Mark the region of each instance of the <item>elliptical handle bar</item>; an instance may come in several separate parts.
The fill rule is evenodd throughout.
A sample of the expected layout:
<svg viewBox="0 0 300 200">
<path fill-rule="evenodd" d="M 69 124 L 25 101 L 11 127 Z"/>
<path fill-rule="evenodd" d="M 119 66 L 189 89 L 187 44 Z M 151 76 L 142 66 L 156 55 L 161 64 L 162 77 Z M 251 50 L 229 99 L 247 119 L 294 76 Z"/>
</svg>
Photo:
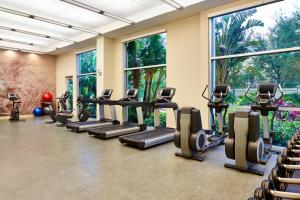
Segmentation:
<svg viewBox="0 0 300 200">
<path fill-rule="evenodd" d="M 280 84 L 278 84 L 278 87 L 280 92 L 280 96 L 279 97 L 275 99 L 275 103 L 281 99 L 282 99 L 283 95 L 283 90 Z"/>
<path fill-rule="evenodd" d="M 208 85 L 206 85 L 205 89 L 202 93 L 202 97 L 209 101 L 210 102 L 212 102 L 210 97 L 210 100 L 208 97 L 204 96 L 204 94 L 208 88 Z"/>
<path fill-rule="evenodd" d="M 249 87 L 247 89 L 245 95 L 246 99 L 250 100 L 251 102 L 256 103 L 255 100 L 251 99 L 248 95 L 249 92 L 252 85 L 252 82 Z"/>
</svg>

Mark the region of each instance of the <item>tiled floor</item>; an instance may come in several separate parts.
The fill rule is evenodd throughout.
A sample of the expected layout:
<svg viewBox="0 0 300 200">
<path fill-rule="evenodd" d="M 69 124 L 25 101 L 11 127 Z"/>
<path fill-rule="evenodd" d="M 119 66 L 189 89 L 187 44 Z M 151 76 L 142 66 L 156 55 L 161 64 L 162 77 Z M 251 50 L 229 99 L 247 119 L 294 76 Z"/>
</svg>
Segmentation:
<svg viewBox="0 0 300 200">
<path fill-rule="evenodd" d="M 25 122 L 11 123 L 6 120 L 0 120 L 0 200 L 7 200 L 90 200 L 94 199 L 107 200 L 188 200 L 196 199 L 211 200 L 244 200 L 253 194 L 254 189 L 259 186 L 263 177 L 239 172 L 234 170 L 228 169 L 223 166 L 226 160 L 222 146 L 215 150 L 207 153 L 203 163 L 174 156 L 176 149 L 172 142 L 167 144 L 143 151 L 121 145 L 117 139 L 113 139 L 104 141 L 91 137 L 86 134 L 73 134 L 64 128 L 59 128 L 54 125 L 44 124 L 45 118 L 35 119 L 29 119 Z M 266 169 L 266 176 L 274 164 L 275 158 L 274 156 Z"/>
</svg>

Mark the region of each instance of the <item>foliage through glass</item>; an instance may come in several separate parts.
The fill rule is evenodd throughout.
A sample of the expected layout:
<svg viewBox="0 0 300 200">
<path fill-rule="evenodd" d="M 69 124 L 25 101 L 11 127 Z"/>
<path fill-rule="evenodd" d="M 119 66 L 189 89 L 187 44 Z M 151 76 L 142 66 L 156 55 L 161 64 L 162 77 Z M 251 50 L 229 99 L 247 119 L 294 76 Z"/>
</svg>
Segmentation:
<svg viewBox="0 0 300 200">
<path fill-rule="evenodd" d="M 160 67 L 156 67 L 141 69 L 135 69 L 126 71 L 127 83 L 127 88 L 136 88 L 139 90 L 138 97 L 139 101 L 151 101 L 156 98 L 157 94 L 162 88 L 166 87 L 166 36 L 165 32 L 160 34 L 154 35 L 147 37 L 142 38 L 126 43 L 127 57 L 127 68 L 133 68 L 146 66 L 159 65 L 163 65 Z M 143 108 L 143 112 L 146 124 L 151 126 L 153 123 L 153 112 L 148 108 Z M 132 108 L 128 108 L 128 117 L 130 121 L 137 122 L 136 111 Z M 165 126 L 166 120 L 166 115 L 165 111 L 161 111 L 160 117 L 161 125 Z"/>
<path fill-rule="evenodd" d="M 290 0 L 288 1 L 283 1 L 222 16 L 213 19 L 213 25 L 215 44 L 215 55 L 211 56 L 219 56 L 239 54 L 249 52 L 257 52 L 265 50 L 281 49 L 300 46 L 300 0 Z M 277 102 L 280 107 L 300 107 L 300 51 L 264 55 L 247 57 L 226 58 L 212 61 L 212 65 L 215 69 L 214 78 L 216 84 L 230 84 L 233 94 L 230 100 L 231 106 L 230 110 L 233 111 L 235 106 L 252 104 L 244 96 L 244 92 L 249 85 L 253 83 L 252 95 L 255 95 L 255 87 L 259 82 L 270 81 L 281 85 L 284 91 L 284 95 L 282 101 Z M 275 135 L 274 144 L 284 146 L 286 142 L 297 129 L 300 128 L 300 112 L 296 111 L 279 111 L 276 116 L 275 123 Z M 285 7 L 285 13 L 280 7 Z M 266 10 L 271 15 L 265 15 Z"/>
<path fill-rule="evenodd" d="M 83 97 L 89 99 L 96 98 L 96 50 L 92 50 L 92 51 L 85 52 L 78 55 L 79 67 L 78 81 L 79 95 L 83 95 Z M 92 104 L 88 107 L 90 114 L 91 117 L 96 118 L 96 104 Z"/>
</svg>

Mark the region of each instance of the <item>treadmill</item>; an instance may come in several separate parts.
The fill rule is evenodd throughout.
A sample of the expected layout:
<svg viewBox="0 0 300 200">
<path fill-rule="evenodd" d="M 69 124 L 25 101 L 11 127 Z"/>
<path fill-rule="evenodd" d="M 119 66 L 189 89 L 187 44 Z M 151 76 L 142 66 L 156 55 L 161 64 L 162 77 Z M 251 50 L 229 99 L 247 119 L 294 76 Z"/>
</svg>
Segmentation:
<svg viewBox="0 0 300 200">
<path fill-rule="evenodd" d="M 106 139 L 115 137 L 127 134 L 130 134 L 143 131 L 147 129 L 147 127 L 144 123 L 142 108 L 144 106 L 148 105 L 148 103 L 146 102 L 139 102 L 135 99 L 137 99 L 138 91 L 137 89 L 130 89 L 126 91 L 126 96 L 118 101 L 118 105 L 122 106 L 123 119 L 124 121 L 122 124 L 110 126 L 109 127 L 97 128 L 88 130 L 88 134 L 96 137 L 102 139 Z M 128 121 L 127 113 L 125 109 L 130 106 L 136 108 L 138 123 L 132 123 Z"/>
<path fill-rule="evenodd" d="M 164 108 L 168 108 L 173 109 L 175 120 L 177 114 L 178 106 L 175 102 L 170 102 L 175 94 L 175 88 L 163 88 L 157 96 L 157 98 L 152 102 L 152 106 L 154 110 L 154 129 L 145 131 L 140 133 L 128 135 L 120 137 L 119 136 L 119 140 L 122 144 L 126 144 L 130 146 L 136 147 L 140 149 L 145 149 L 150 147 L 168 142 L 173 141 L 176 130 L 175 128 L 171 128 L 165 127 L 160 126 L 160 109 Z"/>
<path fill-rule="evenodd" d="M 119 105 L 117 101 L 110 100 L 113 90 L 111 89 L 104 89 L 101 96 L 94 100 L 90 100 L 91 102 L 89 103 L 98 103 L 99 105 L 100 120 L 99 121 L 95 121 L 75 122 L 67 123 L 66 126 L 67 129 L 70 129 L 77 133 L 86 131 L 92 128 L 96 128 L 109 126 L 121 123 L 116 119 L 116 114 L 115 105 Z M 107 105 L 110 107 L 111 119 L 106 119 L 105 117 L 104 106 Z"/>
</svg>

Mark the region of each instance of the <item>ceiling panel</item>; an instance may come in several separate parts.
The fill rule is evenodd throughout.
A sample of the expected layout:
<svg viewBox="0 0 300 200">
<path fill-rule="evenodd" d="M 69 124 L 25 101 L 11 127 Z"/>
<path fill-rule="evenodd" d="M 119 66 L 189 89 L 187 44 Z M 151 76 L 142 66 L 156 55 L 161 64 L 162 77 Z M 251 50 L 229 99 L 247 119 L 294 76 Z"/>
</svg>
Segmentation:
<svg viewBox="0 0 300 200">
<path fill-rule="evenodd" d="M 145 20 L 176 10 L 175 8 L 161 0 L 75 0 L 78 2 L 92 7 L 105 12 L 104 15 L 83 8 L 77 5 L 72 5 L 72 3 L 67 3 L 62 0 L 0 0 L 0 8 L 8 9 L 60 22 L 74 27 L 69 28 L 53 24 L 22 16 L 3 11 L 0 11 L 0 25 L 23 30 L 71 40 L 78 42 L 95 37 L 97 33 L 105 33 L 127 26 L 131 24 L 106 15 L 112 14 L 125 19 L 138 23 Z M 32 50 L 43 51 L 47 52 L 56 48 L 61 48 L 72 44 L 72 42 L 65 42 L 30 35 L 22 33 L 17 33 L 10 31 L 0 29 L 0 38 L 7 38 L 11 40 L 15 40 L 45 45 L 48 48 L 39 48 L 26 45 L 16 44 L 9 42 L 0 41 L 0 46 L 4 45 L 9 45 L 9 47 L 23 48 L 27 48 Z M 188 6 L 203 0 L 177 0 L 177 2 L 184 6 Z M 82 30 L 74 30 L 77 27 Z"/>
<path fill-rule="evenodd" d="M 12 9 L 43 17 L 47 17 L 47 18 L 72 24 L 72 25 L 81 26 L 92 29 L 97 27 L 97 26 L 106 24 L 112 21 L 110 18 L 103 16 L 97 14 L 83 9 L 58 0 L 1 0 L 0 5 L 4 7 Z"/>
</svg>

